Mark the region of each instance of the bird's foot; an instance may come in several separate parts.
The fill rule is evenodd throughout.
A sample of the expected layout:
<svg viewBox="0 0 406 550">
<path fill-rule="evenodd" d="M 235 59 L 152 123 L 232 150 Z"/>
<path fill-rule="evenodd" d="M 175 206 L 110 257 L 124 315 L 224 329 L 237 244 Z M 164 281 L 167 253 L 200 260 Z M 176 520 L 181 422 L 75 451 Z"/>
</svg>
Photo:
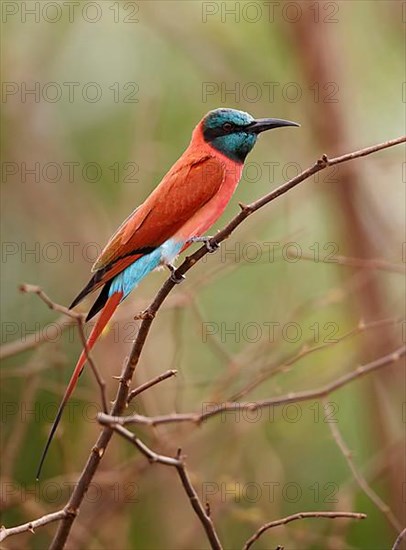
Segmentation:
<svg viewBox="0 0 406 550">
<path fill-rule="evenodd" d="M 220 245 L 216 242 L 212 243 L 210 241 L 215 237 L 211 236 L 205 236 L 201 237 L 192 237 L 189 242 L 201 242 L 205 244 L 206 248 L 209 253 L 213 253 L 219 249 Z"/>
<path fill-rule="evenodd" d="M 176 268 L 174 265 L 170 264 L 166 264 L 167 268 L 170 270 L 171 274 L 170 278 L 172 282 L 176 284 L 180 284 L 185 278 L 185 276 L 183 275 L 176 275 Z"/>
</svg>

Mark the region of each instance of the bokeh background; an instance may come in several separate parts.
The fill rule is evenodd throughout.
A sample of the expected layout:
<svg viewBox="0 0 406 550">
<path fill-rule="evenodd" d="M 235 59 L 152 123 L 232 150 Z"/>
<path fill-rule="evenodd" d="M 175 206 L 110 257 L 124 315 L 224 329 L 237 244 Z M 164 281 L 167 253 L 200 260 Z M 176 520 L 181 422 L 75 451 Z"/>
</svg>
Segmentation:
<svg viewBox="0 0 406 550">
<path fill-rule="evenodd" d="M 54 439 L 40 483 L 35 483 L 35 471 L 53 416 L 82 345 L 76 330 L 34 296 L 18 293 L 19 283 L 39 284 L 54 301 L 67 305 L 87 281 L 94 258 L 116 227 L 151 191 L 187 146 L 193 127 L 208 110 L 221 106 L 245 110 L 258 117 L 274 116 L 300 122 L 301 129 L 281 129 L 263 135 L 248 159 L 241 184 L 216 230 L 238 211 L 238 202 L 248 203 L 273 189 L 326 153 L 331 157 L 405 134 L 404 3 L 394 1 L 294 2 L 106 2 L 2 2 L 2 344 L 2 523 L 10 527 L 64 506 L 98 433 L 99 391 L 88 368 Z M 179 374 L 141 395 L 129 408 L 148 415 L 197 411 L 232 398 L 250 401 L 320 386 L 399 347 L 404 341 L 404 285 L 402 249 L 405 240 L 404 147 L 396 147 L 319 174 L 251 217 L 212 255 L 196 266 L 170 296 L 154 324 L 134 379 L 134 387 L 173 367 Z M 365 521 L 309 519 L 270 531 L 255 544 L 258 549 L 376 549 L 390 548 L 398 531 L 360 489 L 333 437 L 328 420 L 335 420 L 358 469 L 401 524 L 405 517 L 405 443 L 404 418 L 405 372 L 401 361 L 328 396 L 329 406 L 315 400 L 252 415 L 227 415 L 208 421 L 198 428 L 184 424 L 134 430 L 156 451 L 173 455 L 181 446 L 195 487 L 204 502 L 209 500 L 213 519 L 225 548 L 238 548 L 263 523 L 298 511 L 327 510 L 361 511 L 369 515 Z M 208 543 L 173 470 L 151 464 L 126 442 L 114 436 L 71 534 L 70 548 L 103 549 L 206 548 Z M 105 378 L 110 400 L 114 398 L 119 373 L 140 325 L 133 317 L 148 305 L 168 274 L 158 271 L 145 280 L 120 309 L 92 354 Z M 47 548 L 56 527 L 53 523 L 35 532 L 8 539 L 5 548 Z M 248 386 L 262 376 L 263 382 L 249 392 Z"/>
</svg>

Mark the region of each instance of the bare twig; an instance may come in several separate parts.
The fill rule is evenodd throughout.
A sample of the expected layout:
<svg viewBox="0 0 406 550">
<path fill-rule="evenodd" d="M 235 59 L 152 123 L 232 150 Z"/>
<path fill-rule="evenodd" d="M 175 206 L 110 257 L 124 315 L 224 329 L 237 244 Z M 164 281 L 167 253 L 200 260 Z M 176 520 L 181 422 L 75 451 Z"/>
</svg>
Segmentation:
<svg viewBox="0 0 406 550">
<path fill-rule="evenodd" d="M 132 390 L 128 396 L 127 401 L 128 404 L 138 395 L 162 381 L 167 379 L 177 374 L 177 370 L 171 369 L 161 374 L 149 381 Z"/>
<path fill-rule="evenodd" d="M 97 417 L 100 423 L 105 425 L 118 424 L 122 425 L 135 424 L 142 424 L 152 426 L 171 423 L 188 422 L 199 424 L 207 419 L 229 411 L 244 410 L 254 411 L 259 409 L 322 398 L 339 389 L 356 379 L 364 376 L 379 369 L 396 362 L 402 357 L 406 355 L 406 345 L 389 354 L 375 360 L 363 366 L 360 366 L 353 371 L 318 389 L 299 392 L 293 392 L 288 394 L 254 402 L 241 403 L 237 402 L 223 403 L 208 403 L 210 406 L 206 412 L 200 413 L 181 413 L 149 417 L 136 414 L 129 416 L 112 416 L 99 413 Z"/>
<path fill-rule="evenodd" d="M 384 319 L 367 323 L 362 320 L 360 320 L 357 326 L 334 340 L 315 345 L 316 346 L 310 346 L 308 341 L 303 344 L 300 349 L 287 357 L 278 365 L 274 365 L 262 368 L 258 376 L 237 392 L 232 395 L 229 401 L 238 401 L 262 383 L 279 372 L 286 372 L 298 361 L 309 355 L 335 345 L 355 335 L 371 329 L 379 328 L 383 326 L 390 325 L 401 322 L 401 318 L 392 318 L 390 319 Z"/>
<path fill-rule="evenodd" d="M 40 287 L 35 285 L 24 284 L 20 286 L 20 291 L 24 293 L 34 293 L 51 309 L 60 312 L 74 320 L 77 324 L 82 344 L 85 351 L 87 361 L 91 368 L 100 390 L 102 407 L 104 412 L 107 413 L 108 409 L 106 393 L 106 384 L 94 362 L 90 355 L 84 330 L 84 315 L 80 313 L 77 313 L 61 305 L 56 303 L 50 298 L 47 295 Z"/>
<path fill-rule="evenodd" d="M 287 372 L 293 364 L 302 359 L 307 355 L 327 348 L 363 331 L 375 328 L 375 322 L 377 327 L 397 322 L 401 319 L 393 318 L 374 321 L 366 325 L 363 319 L 359 320 L 358 325 L 342 336 L 329 341 L 325 339 L 323 343 L 311 346 L 315 338 L 309 338 L 296 350 L 286 355 L 279 357 L 267 365 L 269 353 L 283 337 L 283 330 L 279 333 L 278 337 L 272 339 L 270 348 L 270 338 L 260 340 L 256 346 L 246 346 L 242 351 L 232 358 L 226 373 L 222 375 L 212 395 L 211 401 L 238 401 L 263 381 L 281 371 Z M 355 292 L 360 282 L 352 280 L 350 284 L 346 284 L 339 289 L 334 287 L 327 292 L 309 299 L 284 314 L 284 318 L 281 322 L 281 326 L 295 318 L 314 313 L 314 310 L 343 300 L 350 291 Z M 235 379 L 246 370 L 245 366 L 249 363 L 250 367 L 249 381 L 239 389 L 229 394 L 230 379 Z"/>
<path fill-rule="evenodd" d="M 157 454 L 148 447 L 138 438 L 131 432 L 125 428 L 119 425 L 112 425 L 112 429 L 136 446 L 141 453 L 152 463 L 159 463 L 168 466 L 175 467 L 180 478 L 184 489 L 195 512 L 203 526 L 212 549 L 221 550 L 222 547 L 207 508 L 203 506 L 189 478 L 180 449 L 178 451 L 176 458 L 166 456 Z"/>
<path fill-rule="evenodd" d="M 399 534 L 393 545 L 392 550 L 400 550 L 400 546 L 403 540 L 405 539 L 406 535 L 406 528 L 404 528 Z"/>
<path fill-rule="evenodd" d="M 78 313 L 52 301 L 40 287 L 36 285 L 26 284 L 22 284 L 19 288 L 20 291 L 24 293 L 33 293 L 39 296 L 40 299 L 52 310 L 60 312 L 69 317 L 73 319 L 77 322 L 78 319 L 83 319 L 85 315 Z"/>
<path fill-rule="evenodd" d="M 351 452 L 346 444 L 336 423 L 329 422 L 328 425 L 334 440 L 342 453 L 349 467 L 354 478 L 358 485 L 375 505 L 385 516 L 392 527 L 397 531 L 401 530 L 402 526 L 393 513 L 390 508 L 369 485 L 364 477 L 358 470 L 353 460 Z M 323 400 L 325 404 L 327 404 L 325 400 Z"/>
<path fill-rule="evenodd" d="M 400 264 L 392 263 L 386 260 L 379 258 L 364 259 L 362 258 L 350 257 L 339 255 L 335 255 L 330 259 L 325 259 L 319 262 L 320 263 L 335 264 L 352 267 L 356 267 L 366 269 L 385 271 L 395 273 L 400 273 L 404 275 L 405 273 L 406 266 Z M 286 255 L 295 260 L 309 260 L 314 262 L 314 255 L 309 255 L 304 253 L 297 255 L 288 250 Z"/>
<path fill-rule="evenodd" d="M 3 525 L 0 529 L 0 543 L 4 540 L 9 536 L 20 534 L 24 532 L 28 532 L 34 533 L 35 529 L 42 526 L 46 525 L 52 522 L 58 521 L 63 519 L 73 512 L 66 511 L 68 510 L 64 509 L 59 511 L 45 515 L 40 518 L 18 526 L 9 528 L 5 528 Z"/>
<path fill-rule="evenodd" d="M 64 314 L 59 317 L 56 321 L 48 325 L 36 332 L 27 336 L 23 339 L 12 341 L 2 345 L 0 348 L 0 360 L 2 360 L 12 356 L 29 350 L 45 342 L 54 340 L 49 335 L 48 327 L 55 327 L 55 324 L 61 332 L 74 325 L 75 323 L 75 319 Z"/>
<path fill-rule="evenodd" d="M 248 539 L 243 548 L 243 550 L 248 550 L 259 538 L 263 533 L 272 528 L 287 524 L 293 521 L 308 518 L 319 518 L 319 517 L 332 519 L 339 518 L 347 518 L 360 520 L 367 518 L 366 514 L 361 513 L 343 512 L 303 512 L 294 514 L 281 519 L 270 522 L 262 526 L 253 536 Z"/>
</svg>

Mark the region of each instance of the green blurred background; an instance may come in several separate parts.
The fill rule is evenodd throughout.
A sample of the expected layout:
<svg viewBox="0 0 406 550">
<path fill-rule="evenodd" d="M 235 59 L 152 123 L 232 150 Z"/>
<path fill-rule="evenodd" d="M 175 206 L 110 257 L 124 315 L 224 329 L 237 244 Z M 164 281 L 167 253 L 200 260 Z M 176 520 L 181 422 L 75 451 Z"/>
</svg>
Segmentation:
<svg viewBox="0 0 406 550">
<path fill-rule="evenodd" d="M 36 468 L 55 410 L 81 348 L 79 335 L 35 296 L 19 294 L 19 283 L 39 284 L 54 301 L 67 305 L 87 281 L 92 262 L 114 229 L 147 196 L 187 146 L 193 127 L 209 109 L 226 106 L 248 111 L 254 116 L 286 118 L 301 123 L 301 129 L 283 129 L 263 135 L 248 160 L 240 186 L 216 229 L 238 212 L 238 202 L 249 203 L 313 163 L 323 153 L 334 156 L 405 134 L 404 2 L 355 0 L 350 2 L 145 2 L 2 2 L 2 341 L 6 357 L 2 365 L 2 523 L 10 527 L 64 506 L 99 431 L 94 414 L 100 409 L 98 389 L 89 371 L 84 375 L 52 445 L 40 484 L 34 482 Z M 253 400 L 318 387 L 402 345 L 404 286 L 402 251 L 405 239 L 404 148 L 397 147 L 317 175 L 247 220 L 217 252 L 196 266 L 168 299 L 155 322 L 135 375 L 134 386 L 174 367 L 178 375 L 143 394 L 129 409 L 150 415 L 193 411 L 231 399 L 262 373 L 269 373 L 263 383 L 240 399 Z M 155 451 L 173 455 L 180 446 L 186 455 L 192 481 L 201 498 L 210 502 L 212 517 L 225 548 L 238 548 L 261 524 L 300 511 L 325 510 L 360 511 L 369 515 L 365 521 L 307 519 L 270 531 L 255 544 L 258 549 L 375 549 L 389 548 L 398 532 L 358 487 L 332 436 L 325 414 L 331 412 L 359 470 L 401 523 L 404 519 L 404 371 L 400 362 L 328 396 L 329 410 L 315 400 L 254 415 L 226 415 L 206 422 L 199 429 L 185 424 L 135 430 Z M 208 543 L 173 470 L 148 463 L 129 443 L 113 438 L 72 532 L 69 548 L 104 549 L 206 548 Z M 139 326 L 133 315 L 145 308 L 167 276 L 165 271 L 152 274 L 125 302 L 92 354 L 107 382 L 109 399 L 114 399 L 118 376 Z M 4 548 L 47 548 L 55 529 L 54 524 L 8 540 Z M 330 261 L 342 256 L 385 261 L 357 267 Z M 20 354 L 9 346 L 32 339 L 36 345 Z M 361 329 L 359 323 L 382 321 L 376 328 Z"/>
</svg>

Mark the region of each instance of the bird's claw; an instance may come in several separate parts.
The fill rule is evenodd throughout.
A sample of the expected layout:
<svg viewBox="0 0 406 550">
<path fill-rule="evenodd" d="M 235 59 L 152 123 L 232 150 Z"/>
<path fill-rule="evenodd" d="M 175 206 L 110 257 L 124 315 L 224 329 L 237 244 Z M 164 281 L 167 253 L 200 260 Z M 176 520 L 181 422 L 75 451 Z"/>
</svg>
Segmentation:
<svg viewBox="0 0 406 550">
<path fill-rule="evenodd" d="M 171 264 L 167 264 L 167 266 L 171 273 L 170 278 L 171 281 L 175 284 L 180 284 L 185 278 L 184 274 L 176 275 L 176 268 L 175 266 Z"/>
<path fill-rule="evenodd" d="M 215 237 L 209 236 L 205 237 L 194 237 L 189 240 L 192 242 L 200 242 L 204 243 L 208 252 L 209 253 L 213 253 L 219 249 L 220 245 L 220 244 L 216 242 L 212 243 L 210 241 Z"/>
<path fill-rule="evenodd" d="M 220 247 L 220 244 L 216 242 L 212 243 L 210 243 L 210 240 L 206 240 L 208 241 L 205 241 L 205 245 L 208 252 L 209 253 L 213 253 L 217 251 Z"/>
<path fill-rule="evenodd" d="M 175 284 L 179 284 L 182 283 L 183 280 L 185 280 L 185 276 L 183 275 L 176 275 L 175 272 L 172 272 L 170 276 L 170 280 Z"/>
</svg>

